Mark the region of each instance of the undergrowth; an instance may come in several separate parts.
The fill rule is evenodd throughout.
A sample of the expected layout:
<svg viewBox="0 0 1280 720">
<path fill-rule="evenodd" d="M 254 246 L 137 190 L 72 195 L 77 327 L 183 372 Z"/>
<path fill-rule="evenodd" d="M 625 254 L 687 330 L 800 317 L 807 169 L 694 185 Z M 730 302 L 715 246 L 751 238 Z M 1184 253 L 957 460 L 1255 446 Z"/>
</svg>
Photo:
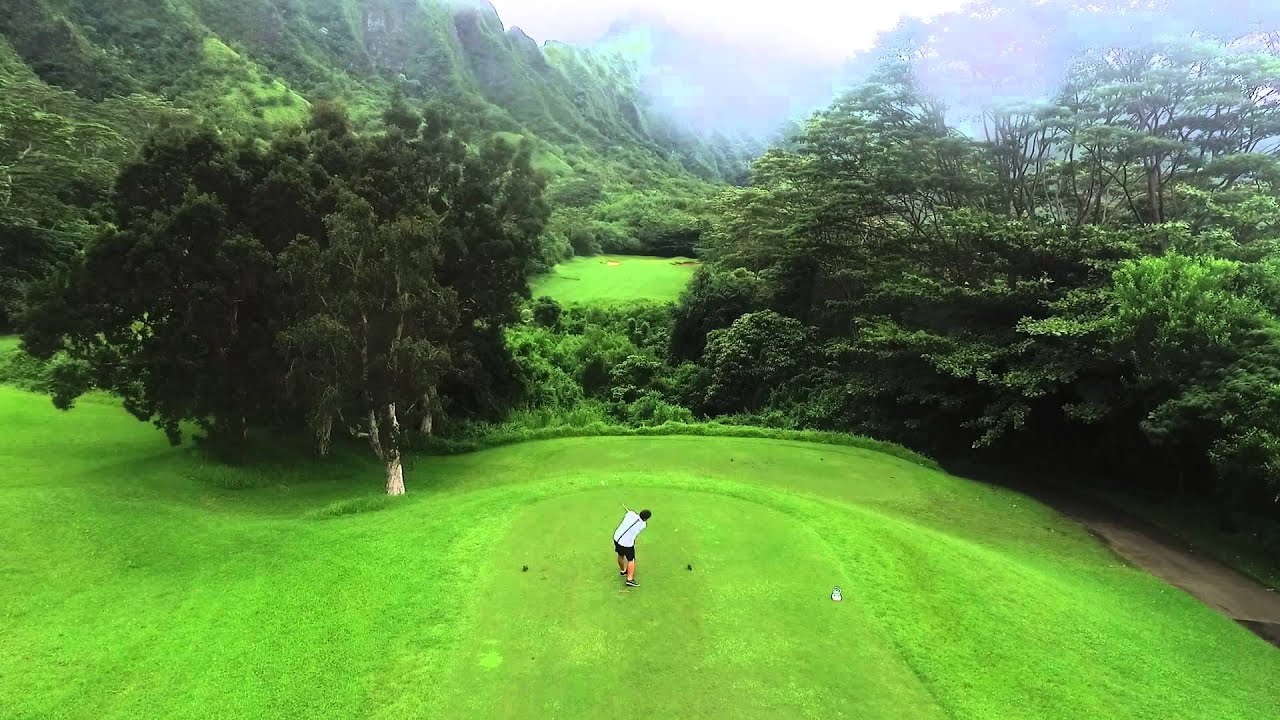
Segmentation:
<svg viewBox="0 0 1280 720">
<path fill-rule="evenodd" d="M 9 385 L 33 392 L 44 392 L 47 388 L 47 363 L 31 356 L 22 351 L 15 338 L 0 338 L 0 383 Z"/>
</svg>

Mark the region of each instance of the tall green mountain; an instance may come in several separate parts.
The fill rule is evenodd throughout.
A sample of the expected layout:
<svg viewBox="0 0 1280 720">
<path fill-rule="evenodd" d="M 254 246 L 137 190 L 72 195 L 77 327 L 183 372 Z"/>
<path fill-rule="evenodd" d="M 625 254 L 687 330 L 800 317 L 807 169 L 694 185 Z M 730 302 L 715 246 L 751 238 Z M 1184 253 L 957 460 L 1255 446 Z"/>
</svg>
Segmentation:
<svg viewBox="0 0 1280 720">
<path fill-rule="evenodd" d="M 722 138 L 710 141 L 663 115 L 645 96 L 636 61 L 613 49 L 538 44 L 517 28 L 507 29 L 490 3 L 471 0 L 8 0 L 0 17 L 0 327 L 23 286 L 92 234 L 116 169 L 153 131 L 173 123 L 206 123 L 232 135 L 264 137 L 283 127 L 305 121 L 311 102 L 340 99 L 360 123 L 375 128 L 390 96 L 397 88 L 413 101 L 445 103 L 468 128 L 534 143 L 536 166 L 548 177 L 557 214 L 549 229 L 544 260 L 551 263 L 578 250 L 687 251 L 700 233 L 702 208 L 720 182 L 740 178 L 756 147 Z"/>
<path fill-rule="evenodd" d="M 0 19 L 0 31 L 20 57 L 43 82 L 97 101 L 136 93 L 153 94 L 213 115 L 239 109 L 275 121 L 297 114 L 274 109 L 291 104 L 284 94 L 291 90 L 305 97 L 340 96 L 359 108 L 398 81 L 412 95 L 445 99 L 497 129 L 529 132 L 564 147 L 581 144 L 598 149 L 629 143 L 663 156 L 674 154 L 703 175 L 714 177 L 724 168 L 701 166 L 699 160 L 719 160 L 713 154 L 697 159 L 698 143 L 650 111 L 640 90 L 634 65 L 619 55 L 553 45 L 543 49 L 516 27 L 507 31 L 491 4 L 469 0 L 173 0 L 161 3 L 132 0 L 104 3 L 93 0 L 14 0 Z"/>
</svg>

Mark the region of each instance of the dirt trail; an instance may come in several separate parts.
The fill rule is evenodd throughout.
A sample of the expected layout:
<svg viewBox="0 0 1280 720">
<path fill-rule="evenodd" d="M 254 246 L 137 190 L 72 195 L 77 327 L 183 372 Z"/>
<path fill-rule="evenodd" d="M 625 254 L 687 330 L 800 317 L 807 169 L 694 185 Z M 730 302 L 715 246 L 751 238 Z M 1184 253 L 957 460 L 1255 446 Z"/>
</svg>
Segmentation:
<svg viewBox="0 0 1280 720">
<path fill-rule="evenodd" d="M 1106 543 L 1125 560 L 1182 589 L 1212 608 L 1231 618 L 1276 646 L 1280 648 L 1280 593 L 1263 585 L 1215 560 L 1196 552 L 1184 543 L 1148 523 L 1111 508 L 1052 492 L 1033 492 L 1037 498 L 1078 522 Z"/>
</svg>

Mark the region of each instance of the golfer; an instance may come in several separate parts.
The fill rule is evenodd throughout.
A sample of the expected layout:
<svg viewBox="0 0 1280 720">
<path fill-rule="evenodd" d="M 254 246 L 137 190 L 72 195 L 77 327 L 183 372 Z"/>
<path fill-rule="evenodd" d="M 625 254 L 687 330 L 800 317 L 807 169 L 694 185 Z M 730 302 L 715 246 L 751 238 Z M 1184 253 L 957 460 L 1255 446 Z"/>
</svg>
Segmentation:
<svg viewBox="0 0 1280 720">
<path fill-rule="evenodd" d="M 647 526 L 647 521 L 651 516 L 651 512 L 646 509 L 637 514 L 624 505 L 625 514 L 621 522 L 613 534 L 614 549 L 616 553 L 621 576 L 626 578 L 625 585 L 629 587 L 638 587 L 638 583 L 634 580 L 635 570 L 635 542 L 638 536 Z"/>
</svg>

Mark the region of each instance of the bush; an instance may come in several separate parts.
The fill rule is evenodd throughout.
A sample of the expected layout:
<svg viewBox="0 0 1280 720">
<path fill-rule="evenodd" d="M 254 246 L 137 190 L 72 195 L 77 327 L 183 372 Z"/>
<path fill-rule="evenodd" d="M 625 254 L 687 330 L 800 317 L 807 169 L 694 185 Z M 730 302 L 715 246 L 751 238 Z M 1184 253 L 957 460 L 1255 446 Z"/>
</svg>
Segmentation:
<svg viewBox="0 0 1280 720">
<path fill-rule="evenodd" d="M 706 392 L 706 402 L 709 408 L 726 412 L 752 412 L 763 408 L 770 396 L 811 368 L 814 358 L 815 333 L 798 320 L 770 311 L 745 314 L 727 329 L 713 330 L 708 336 L 702 364 L 710 370 L 711 382 Z"/>
<path fill-rule="evenodd" d="M 694 363 L 686 362 L 677 366 L 672 373 L 668 381 L 667 397 L 670 402 L 692 409 L 696 413 L 701 413 L 704 403 L 706 391 L 712 380 L 710 371 Z"/>
<path fill-rule="evenodd" d="M 575 357 L 580 342 L 577 338 L 565 339 L 546 329 L 535 325 L 509 329 L 506 334 L 508 346 L 517 374 L 526 390 L 523 399 L 528 405 L 538 407 L 571 407 L 582 401 L 585 397 L 578 375 Z"/>
<path fill-rule="evenodd" d="M 783 430 L 798 430 L 804 428 L 799 420 L 791 413 L 781 409 L 769 408 L 757 412 L 718 417 L 718 421 L 733 425 L 744 425 Z"/>
<path fill-rule="evenodd" d="M 560 304 L 552 298 L 543 296 L 536 299 L 531 306 L 533 321 L 543 328 L 553 329 L 558 326 L 563 310 Z"/>
<path fill-rule="evenodd" d="M 625 334 L 597 325 L 589 325 L 581 336 L 575 356 L 574 367 L 578 369 L 580 382 L 584 393 L 589 396 L 600 397 L 606 396 L 610 388 L 613 368 L 633 355 L 639 354 L 639 350 Z"/>
<path fill-rule="evenodd" d="M 0 384 L 10 385 L 33 392 L 46 392 L 48 387 L 48 373 L 49 363 L 31 356 L 16 347 L 6 350 L 0 350 Z"/>
<path fill-rule="evenodd" d="M 568 241 L 571 248 L 576 256 L 587 257 L 600 254 L 602 250 L 600 243 L 595 234 L 585 229 L 578 228 L 571 231 Z"/>
<path fill-rule="evenodd" d="M 540 237 L 537 256 L 533 260 L 531 270 L 532 274 L 541 274 L 551 272 L 555 266 L 574 257 L 575 252 L 568 239 L 563 233 L 554 231 L 547 231 Z"/>
<path fill-rule="evenodd" d="M 611 406 L 610 413 L 614 418 L 632 427 L 649 427 L 671 423 L 692 424 L 695 419 L 692 412 L 687 408 L 667 402 L 661 395 L 654 393 L 644 393 L 636 400 L 629 402 L 616 402 Z"/>
<path fill-rule="evenodd" d="M 557 183 L 551 187 L 548 193 L 549 199 L 556 207 L 586 208 L 595 204 L 601 200 L 603 196 L 600 178 L 586 176 L 567 179 Z"/>
<path fill-rule="evenodd" d="M 723 272 L 704 265 L 698 269 L 676 308 L 672 338 L 672 352 L 677 358 L 691 360 L 700 357 L 704 350 L 708 334 L 713 331 L 730 327 L 740 316 L 765 309 L 769 305 L 770 293 L 768 284 L 759 276 L 744 269 Z"/>
</svg>

